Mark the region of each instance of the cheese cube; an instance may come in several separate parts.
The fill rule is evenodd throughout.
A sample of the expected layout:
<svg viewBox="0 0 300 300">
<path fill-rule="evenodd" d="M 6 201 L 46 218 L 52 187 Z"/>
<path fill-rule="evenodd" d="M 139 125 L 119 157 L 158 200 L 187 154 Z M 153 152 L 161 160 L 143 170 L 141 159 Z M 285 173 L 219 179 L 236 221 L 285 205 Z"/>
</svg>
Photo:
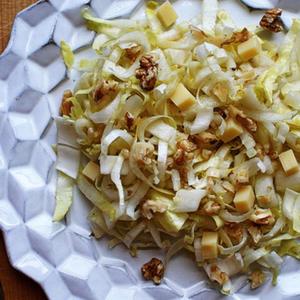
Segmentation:
<svg viewBox="0 0 300 300">
<path fill-rule="evenodd" d="M 224 143 L 226 143 L 232 140 L 237 137 L 243 133 L 243 128 L 234 120 L 233 119 L 229 119 L 226 124 L 226 127 L 224 132 L 221 138 Z"/>
<path fill-rule="evenodd" d="M 201 251 L 203 259 L 213 259 L 217 258 L 218 254 L 218 233 L 216 232 L 203 232 L 203 234 L 201 244 Z"/>
<path fill-rule="evenodd" d="M 176 19 L 177 19 L 177 15 L 173 7 L 170 3 L 169 1 L 166 1 L 157 9 L 156 13 L 158 18 L 163 25 L 163 26 L 168 27 L 175 23 Z"/>
<path fill-rule="evenodd" d="M 293 150 L 290 149 L 290 150 L 284 152 L 279 155 L 279 159 L 284 170 L 287 176 L 291 175 L 295 173 L 299 170 L 299 166 L 294 154 Z"/>
<path fill-rule="evenodd" d="M 92 181 L 95 181 L 97 177 L 100 173 L 100 167 L 99 165 L 92 161 L 90 161 L 84 168 L 82 172 L 83 176 L 84 175 Z"/>
<path fill-rule="evenodd" d="M 248 186 L 242 186 L 236 193 L 233 201 L 236 209 L 238 211 L 242 213 L 246 213 L 247 212 L 253 207 L 255 199 L 255 195 L 253 189 L 251 185 L 246 185 Z"/>
<path fill-rule="evenodd" d="M 237 50 L 238 54 L 243 61 L 247 61 L 251 59 L 261 52 L 261 46 L 257 38 L 253 37 L 248 40 L 238 45 Z"/>
<path fill-rule="evenodd" d="M 177 87 L 173 95 L 170 97 L 171 99 L 178 108 L 183 111 L 186 110 L 195 104 L 196 100 L 195 98 L 187 89 L 181 82 Z"/>
</svg>

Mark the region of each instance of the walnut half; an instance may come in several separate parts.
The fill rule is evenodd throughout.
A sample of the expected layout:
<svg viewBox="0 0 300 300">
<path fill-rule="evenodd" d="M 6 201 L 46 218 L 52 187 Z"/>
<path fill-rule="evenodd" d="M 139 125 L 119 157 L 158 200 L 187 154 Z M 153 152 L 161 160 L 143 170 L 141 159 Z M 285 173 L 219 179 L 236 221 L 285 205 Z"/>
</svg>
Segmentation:
<svg viewBox="0 0 300 300">
<path fill-rule="evenodd" d="M 152 258 L 149 262 L 145 263 L 142 267 L 141 270 L 143 277 L 147 280 L 151 280 L 157 285 L 161 283 L 161 280 L 164 274 L 164 266 L 161 260 L 157 258 Z"/>
<path fill-rule="evenodd" d="M 282 10 L 283 9 L 277 8 L 272 8 L 274 9 L 267 10 L 264 15 L 260 22 L 260 26 L 265 29 L 272 32 L 278 32 L 283 31 L 283 23 L 281 18 Z"/>
<path fill-rule="evenodd" d="M 145 90 L 151 90 L 155 87 L 156 79 L 157 81 L 158 69 L 158 65 L 155 61 L 153 56 L 149 55 L 144 55 L 140 60 L 140 66 L 141 67 L 136 70 L 136 78 L 140 80 L 140 86 Z"/>
</svg>

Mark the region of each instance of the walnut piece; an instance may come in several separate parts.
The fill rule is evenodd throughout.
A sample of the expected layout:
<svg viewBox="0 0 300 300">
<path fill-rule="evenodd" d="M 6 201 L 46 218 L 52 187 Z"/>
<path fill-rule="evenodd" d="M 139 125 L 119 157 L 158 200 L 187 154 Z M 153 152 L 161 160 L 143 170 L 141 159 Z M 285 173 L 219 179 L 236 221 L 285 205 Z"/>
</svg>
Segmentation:
<svg viewBox="0 0 300 300">
<path fill-rule="evenodd" d="M 69 100 L 73 95 L 71 90 L 66 90 L 63 95 L 62 102 L 60 108 L 60 114 L 61 116 L 66 115 L 64 116 L 69 116 L 71 112 L 71 108 L 73 107 L 73 103 Z"/>
<path fill-rule="evenodd" d="M 194 154 L 190 152 L 188 152 L 182 149 L 183 148 L 178 148 L 175 153 L 173 157 L 175 165 L 182 165 L 191 160 L 194 158 Z"/>
<path fill-rule="evenodd" d="M 150 220 L 151 219 L 152 219 L 154 214 L 157 213 L 164 213 L 167 209 L 168 208 L 167 205 L 158 201 L 152 200 L 146 200 L 143 204 L 141 210 L 143 216 Z"/>
<path fill-rule="evenodd" d="M 229 276 L 224 272 L 222 272 L 216 265 L 212 265 L 210 271 L 211 271 L 210 278 L 213 281 L 215 281 L 221 285 L 223 285 L 229 280 Z"/>
<path fill-rule="evenodd" d="M 140 54 L 142 50 L 142 46 L 140 45 L 135 45 L 133 46 L 125 49 L 126 56 L 128 57 L 132 64 L 135 61 Z"/>
<path fill-rule="evenodd" d="M 249 277 L 250 285 L 251 289 L 255 289 L 259 287 L 264 283 L 266 278 L 265 279 L 265 274 L 260 270 L 256 270 L 252 272 Z"/>
<path fill-rule="evenodd" d="M 221 208 L 220 204 L 219 204 L 216 202 L 210 200 L 210 201 L 207 202 L 203 207 L 203 212 L 208 215 L 210 216 L 212 215 L 216 215 L 220 212 Z"/>
<path fill-rule="evenodd" d="M 118 82 L 113 80 L 102 80 L 97 86 L 94 91 L 93 96 L 95 102 L 98 102 L 104 98 L 104 96 L 111 96 L 115 94 L 117 90 L 118 84 Z"/>
<path fill-rule="evenodd" d="M 182 140 L 178 142 L 177 143 L 177 148 L 181 149 L 186 152 L 189 153 L 194 151 L 198 148 L 197 147 L 193 142 L 186 140 Z"/>
<path fill-rule="evenodd" d="M 208 132 L 204 132 L 197 134 L 192 136 L 192 137 L 194 141 L 198 146 L 199 147 L 203 148 L 212 147 L 212 146 L 214 147 L 218 145 L 219 141 L 219 140 L 215 134 Z"/>
<path fill-rule="evenodd" d="M 157 285 L 161 283 L 161 280 L 164 274 L 164 266 L 161 260 L 157 258 L 152 258 L 149 262 L 145 263 L 141 269 L 142 274 L 145 280 L 151 280 Z"/>
<path fill-rule="evenodd" d="M 260 22 L 260 26 L 265 29 L 269 31 L 277 33 L 278 32 L 283 31 L 284 26 L 283 25 L 282 18 L 281 20 L 282 9 L 278 8 L 272 8 L 274 9 L 267 10 L 262 18 Z"/>
<path fill-rule="evenodd" d="M 238 244 L 242 239 L 243 235 L 243 227 L 239 224 L 235 224 L 231 223 L 233 224 L 226 225 L 224 229 L 234 244 Z"/>
<path fill-rule="evenodd" d="M 124 118 L 125 116 L 126 125 L 129 131 L 132 127 L 134 122 L 134 118 L 132 114 L 130 112 L 126 112 Z"/>
<path fill-rule="evenodd" d="M 181 186 L 182 184 L 183 188 L 187 188 L 188 186 L 188 169 L 184 166 L 183 166 L 178 169 L 178 171 L 180 176 L 181 182 Z"/>
<path fill-rule="evenodd" d="M 243 111 L 237 108 L 232 105 L 228 106 L 229 114 L 233 117 L 244 127 L 249 131 L 254 132 L 258 131 L 257 130 L 257 125 L 255 121 L 248 117 L 246 115 Z"/>
<path fill-rule="evenodd" d="M 152 144 L 144 142 L 140 142 L 136 143 L 134 148 L 132 152 L 134 153 L 132 154 L 134 158 L 140 166 L 150 165 L 152 161 L 152 155 L 154 151 L 154 147 Z"/>
<path fill-rule="evenodd" d="M 227 45 L 234 44 L 239 44 L 244 42 L 250 39 L 251 36 L 249 30 L 248 32 L 247 28 L 243 28 L 243 30 L 239 32 L 234 32 L 231 37 L 223 42 L 222 43 L 221 45 L 222 47 Z"/>
<path fill-rule="evenodd" d="M 185 151 L 182 149 L 177 149 L 173 157 L 174 161 L 177 165 L 181 165 L 185 163 Z"/>
<path fill-rule="evenodd" d="M 140 68 L 136 70 L 136 78 L 140 80 L 140 86 L 145 90 L 151 90 L 155 87 L 156 79 L 157 81 L 158 69 L 158 65 L 154 60 L 153 56 L 149 55 L 144 55 L 140 60 Z"/>
</svg>

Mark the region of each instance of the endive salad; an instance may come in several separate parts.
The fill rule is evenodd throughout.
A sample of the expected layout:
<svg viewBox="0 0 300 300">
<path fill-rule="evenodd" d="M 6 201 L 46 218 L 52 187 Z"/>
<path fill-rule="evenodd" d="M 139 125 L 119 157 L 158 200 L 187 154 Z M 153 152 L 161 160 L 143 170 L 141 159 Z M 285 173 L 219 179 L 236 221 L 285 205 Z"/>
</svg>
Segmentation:
<svg viewBox="0 0 300 300">
<path fill-rule="evenodd" d="M 58 136 L 56 150 L 58 176 L 54 220 L 59 221 L 64 218 L 72 203 L 73 192 L 76 186 L 93 206 L 89 218 L 93 234 L 97 239 L 105 235 L 111 238 L 109 247 L 124 244 L 133 256 L 138 250 L 148 248 L 162 248 L 166 253 L 164 261 L 154 258 L 142 267 L 142 276 L 159 284 L 170 257 L 183 249 L 190 252 L 196 263 L 226 295 L 234 290 L 231 276 L 242 273 L 248 276 L 252 289 L 260 286 L 271 273 L 275 284 L 285 254 L 300 258 L 300 248 L 296 240 L 300 235 L 300 172 L 299 168 L 300 148 L 300 20 L 295 20 L 279 46 L 262 38 L 264 30 L 276 32 L 284 30 L 280 17 L 281 9 L 268 10 L 260 23 L 248 28 L 239 28 L 226 11 L 218 9 L 218 0 L 204 0 L 199 15 L 188 22 L 178 23 L 176 11 L 168 1 L 160 5 L 152 1 L 147 3 L 145 20 L 126 19 L 106 20 L 97 18 L 86 8 L 81 14 L 88 28 L 97 33 L 92 45 L 96 58 L 77 61 L 68 44 L 62 41 L 61 49 L 67 68 L 83 73 L 73 91 L 65 91 L 57 120 Z"/>
</svg>

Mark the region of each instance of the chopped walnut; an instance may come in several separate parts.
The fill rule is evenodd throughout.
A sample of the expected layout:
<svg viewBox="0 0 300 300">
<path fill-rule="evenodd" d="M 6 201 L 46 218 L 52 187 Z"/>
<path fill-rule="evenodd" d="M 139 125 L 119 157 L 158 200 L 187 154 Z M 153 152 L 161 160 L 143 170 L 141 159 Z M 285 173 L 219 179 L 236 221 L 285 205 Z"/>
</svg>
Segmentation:
<svg viewBox="0 0 300 300">
<path fill-rule="evenodd" d="M 248 32 L 247 28 L 243 28 L 243 30 L 239 32 L 234 32 L 231 37 L 223 42 L 222 41 L 221 47 L 232 44 L 237 44 L 242 43 L 250 39 L 251 36 L 249 30 Z"/>
<path fill-rule="evenodd" d="M 241 110 L 237 108 L 232 105 L 228 106 L 229 114 L 233 117 L 244 127 L 249 131 L 254 132 L 258 131 L 257 130 L 257 125 L 255 121 L 245 115 L 245 113 Z"/>
<path fill-rule="evenodd" d="M 136 78 L 140 80 L 140 86 L 145 90 L 151 90 L 155 87 L 156 79 L 157 81 L 158 69 L 158 65 L 154 60 L 153 56 L 149 55 L 145 55 L 147 56 L 143 56 L 140 60 L 140 68 L 136 70 Z"/>
<path fill-rule="evenodd" d="M 215 134 L 208 132 L 203 132 L 192 136 L 194 141 L 196 142 L 199 147 L 203 148 L 212 146 L 216 146 L 219 142 L 219 140 Z"/>
<path fill-rule="evenodd" d="M 96 103 L 103 99 L 104 96 L 110 96 L 115 94 L 117 90 L 118 84 L 118 82 L 113 80 L 102 80 L 97 86 L 94 91 L 93 96 L 93 97 Z"/>
<path fill-rule="evenodd" d="M 220 212 L 221 206 L 216 202 L 210 200 L 206 203 L 205 204 L 203 207 L 203 212 L 206 214 L 211 216 L 212 215 L 216 215 Z"/>
<path fill-rule="evenodd" d="M 167 209 L 168 208 L 166 204 L 159 201 L 151 200 L 146 200 L 143 204 L 141 208 L 142 215 L 148 219 L 152 219 L 154 214 L 157 213 L 164 213 Z"/>
<path fill-rule="evenodd" d="M 254 243 L 257 244 L 260 240 L 262 238 L 262 234 L 261 230 L 258 226 L 252 225 L 247 228 L 247 229 Z"/>
<path fill-rule="evenodd" d="M 142 46 L 140 45 L 135 45 L 133 46 L 125 49 L 126 56 L 129 58 L 132 63 L 137 59 L 140 54 L 142 50 Z"/>
<path fill-rule="evenodd" d="M 267 10 L 262 18 L 260 22 L 260 26 L 265 29 L 269 31 L 277 33 L 278 32 L 283 31 L 284 26 L 283 25 L 282 18 L 281 20 L 282 9 L 278 8 L 272 8 L 274 9 Z"/>
<path fill-rule="evenodd" d="M 258 131 L 257 130 L 257 125 L 255 121 L 248 117 L 245 117 L 245 118 L 239 115 L 237 115 L 236 120 L 244 127 L 248 130 L 254 132 Z"/>
<path fill-rule="evenodd" d="M 145 280 L 151 280 L 156 284 L 160 284 L 161 282 L 161 280 L 164 274 L 164 266 L 161 260 L 157 258 L 152 258 L 149 262 L 145 263 L 141 269 L 142 274 Z"/>
<path fill-rule="evenodd" d="M 175 153 L 173 157 L 175 165 L 182 165 L 191 160 L 194 158 L 194 154 L 192 152 L 188 152 L 181 148 L 178 148 Z"/>
<path fill-rule="evenodd" d="M 182 165 L 185 161 L 185 151 L 182 149 L 177 149 L 173 157 L 174 161 L 177 165 Z"/>
<path fill-rule="evenodd" d="M 224 285 L 227 281 L 228 283 L 229 277 L 226 273 L 221 271 L 216 265 L 212 265 L 210 269 L 210 276 L 209 276 L 212 281 L 215 281 L 221 285 Z"/>
<path fill-rule="evenodd" d="M 235 224 L 231 223 L 231 224 L 226 225 L 224 229 L 234 244 L 238 244 L 242 239 L 243 235 L 243 227 L 239 224 Z"/>
<path fill-rule="evenodd" d="M 69 100 L 73 95 L 71 90 L 66 90 L 65 92 L 64 90 L 62 101 L 60 108 L 60 114 L 61 116 L 66 115 L 64 116 L 69 116 L 71 112 L 71 108 L 73 107 L 73 103 Z"/>
<path fill-rule="evenodd" d="M 182 140 L 177 143 L 177 148 L 181 149 L 186 152 L 189 153 L 194 151 L 198 148 L 197 147 L 193 142 L 186 140 Z"/>
<path fill-rule="evenodd" d="M 181 184 L 183 187 L 184 188 L 188 187 L 188 170 L 187 168 L 183 166 L 182 168 L 181 166 L 178 170 L 180 175 L 181 183 Z"/>
<path fill-rule="evenodd" d="M 126 125 L 128 129 L 129 131 L 132 127 L 134 122 L 134 118 L 132 114 L 130 112 L 126 112 L 125 115 L 125 116 Z"/>
<path fill-rule="evenodd" d="M 132 152 L 134 154 L 132 154 L 137 163 L 143 166 L 144 165 L 150 165 L 152 161 L 152 159 L 151 158 L 154 151 L 154 147 L 152 144 L 143 142 L 139 142 L 137 143 L 136 143 L 134 148 Z"/>
<path fill-rule="evenodd" d="M 260 225 L 272 225 L 275 221 L 274 217 L 270 209 L 268 209 L 256 208 L 254 212 L 252 214 L 249 219 L 253 222 Z"/>
<path fill-rule="evenodd" d="M 265 279 L 265 274 L 260 270 L 256 270 L 252 272 L 249 277 L 250 285 L 251 289 L 255 289 L 259 287 L 264 283 L 266 278 Z"/>
</svg>

